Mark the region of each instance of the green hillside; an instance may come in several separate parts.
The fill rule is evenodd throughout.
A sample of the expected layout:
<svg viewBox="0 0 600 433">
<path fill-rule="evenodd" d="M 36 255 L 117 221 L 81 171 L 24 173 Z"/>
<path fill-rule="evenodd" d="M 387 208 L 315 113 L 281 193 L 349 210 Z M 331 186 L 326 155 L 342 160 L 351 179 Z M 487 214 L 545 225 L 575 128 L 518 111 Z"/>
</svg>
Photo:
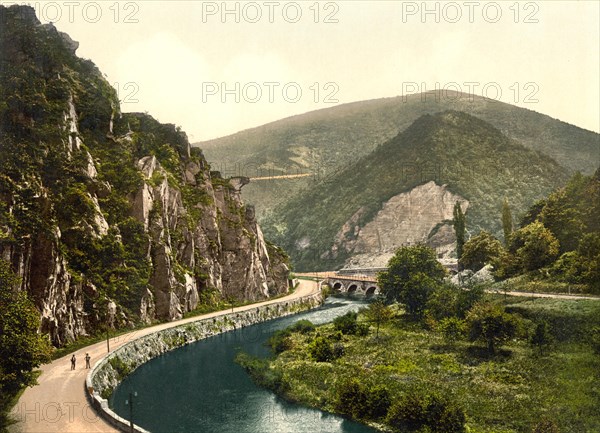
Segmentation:
<svg viewBox="0 0 600 433">
<path fill-rule="evenodd" d="M 380 144 L 394 137 L 421 116 L 451 109 L 468 113 L 489 122 L 508 137 L 517 140 L 526 147 L 544 153 L 572 172 L 579 170 L 585 174 L 592 174 L 600 161 L 600 135 L 552 118 L 534 111 L 493 100 L 471 95 L 450 92 L 437 100 L 433 94 L 379 99 L 346 104 L 298 115 L 224 137 L 195 144 L 203 149 L 208 161 L 225 176 L 241 175 L 251 177 L 282 174 L 311 173 L 319 179 L 371 152 Z M 312 188 L 311 179 L 304 179 L 254 182 L 244 188 L 243 196 L 246 201 L 256 205 L 258 215 L 262 216 L 300 190 Z"/>
<path fill-rule="evenodd" d="M 442 113 L 422 116 L 402 133 L 378 147 L 373 152 L 324 179 L 309 191 L 298 195 L 276 210 L 264 224 L 266 233 L 289 251 L 298 270 L 331 268 L 339 267 L 347 257 L 342 252 L 332 253 L 333 237 L 361 206 L 366 210 L 357 223 L 362 227 L 380 210 L 383 203 L 395 195 L 432 180 L 440 185 L 447 184 L 450 191 L 460 195 L 471 202 L 467 213 L 468 231 L 476 232 L 483 228 L 494 233 L 500 233 L 500 210 L 503 197 L 507 197 L 516 217 L 521 216 L 533 202 L 564 183 L 568 177 L 568 171 L 550 157 L 529 149 L 508 137 L 487 122 L 462 112 L 448 111 Z M 351 239 L 354 234 L 348 233 L 346 238 Z"/>
</svg>

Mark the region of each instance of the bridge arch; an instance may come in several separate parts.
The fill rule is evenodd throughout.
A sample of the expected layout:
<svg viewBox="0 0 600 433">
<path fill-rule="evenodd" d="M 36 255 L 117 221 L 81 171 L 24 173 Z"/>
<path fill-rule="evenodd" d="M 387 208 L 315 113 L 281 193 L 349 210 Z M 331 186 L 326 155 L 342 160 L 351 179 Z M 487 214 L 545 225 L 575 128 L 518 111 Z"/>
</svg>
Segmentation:
<svg viewBox="0 0 600 433">
<path fill-rule="evenodd" d="M 380 293 L 379 286 L 375 280 L 364 276 L 358 276 L 351 278 L 344 276 L 337 276 L 335 277 L 330 277 L 325 280 L 333 290 L 338 293 L 345 293 L 350 294 L 372 296 Z"/>
<path fill-rule="evenodd" d="M 335 291 L 339 291 L 341 292 L 345 291 L 345 288 L 343 283 L 339 281 L 335 281 L 332 286 L 332 289 Z"/>
</svg>

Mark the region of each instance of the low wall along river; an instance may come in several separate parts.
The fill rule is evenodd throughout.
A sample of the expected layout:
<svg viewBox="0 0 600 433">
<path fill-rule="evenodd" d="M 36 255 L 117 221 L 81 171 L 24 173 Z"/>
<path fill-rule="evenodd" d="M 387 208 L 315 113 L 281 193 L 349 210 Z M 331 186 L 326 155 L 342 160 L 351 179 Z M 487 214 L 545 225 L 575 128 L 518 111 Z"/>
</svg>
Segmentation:
<svg viewBox="0 0 600 433">
<path fill-rule="evenodd" d="M 197 321 L 166 329 L 135 339 L 112 352 L 97 362 L 86 378 L 87 397 L 91 400 L 92 406 L 112 424 L 121 430 L 130 430 L 130 422 L 119 416 L 109 408 L 108 399 L 118 384 L 129 374 L 146 362 L 166 352 L 209 337 L 273 319 L 297 313 L 318 307 L 324 302 L 320 292 L 307 296 L 289 301 L 283 301 L 243 311 L 230 313 L 224 313 L 216 317 L 201 319 Z M 147 432 L 138 426 L 133 426 L 136 432 Z"/>
</svg>

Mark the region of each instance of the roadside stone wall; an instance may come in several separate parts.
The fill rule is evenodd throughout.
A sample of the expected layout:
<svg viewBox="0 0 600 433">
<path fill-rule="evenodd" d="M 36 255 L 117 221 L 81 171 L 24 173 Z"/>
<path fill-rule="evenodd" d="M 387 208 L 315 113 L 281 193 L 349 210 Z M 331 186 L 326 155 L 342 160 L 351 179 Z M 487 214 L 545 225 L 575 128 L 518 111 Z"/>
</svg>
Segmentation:
<svg viewBox="0 0 600 433">
<path fill-rule="evenodd" d="M 129 421 L 120 417 L 109 408 L 108 401 L 114 390 L 125 377 L 146 362 L 176 348 L 222 333 L 238 329 L 269 320 L 294 314 L 320 306 L 324 302 L 320 293 L 310 295 L 289 301 L 283 301 L 243 311 L 230 313 L 224 313 L 213 318 L 202 319 L 163 330 L 137 338 L 113 351 L 96 363 L 86 378 L 87 394 L 93 405 L 110 423 L 121 430 L 130 429 Z M 134 425 L 134 430 L 138 432 L 146 431 Z"/>
</svg>

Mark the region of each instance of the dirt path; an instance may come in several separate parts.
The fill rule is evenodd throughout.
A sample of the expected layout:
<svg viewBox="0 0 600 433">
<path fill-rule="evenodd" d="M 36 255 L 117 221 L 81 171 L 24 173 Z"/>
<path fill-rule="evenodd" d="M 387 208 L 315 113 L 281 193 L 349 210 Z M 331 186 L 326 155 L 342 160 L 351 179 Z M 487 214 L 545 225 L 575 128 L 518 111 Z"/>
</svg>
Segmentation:
<svg viewBox="0 0 600 433">
<path fill-rule="evenodd" d="M 10 433 L 42 433 L 58 432 L 62 433 L 113 432 L 118 431 L 103 420 L 88 403 L 85 393 L 85 380 L 89 370 L 85 369 L 85 354 L 90 353 L 92 366 L 107 353 L 106 340 L 81 349 L 76 352 L 77 361 L 75 370 L 71 370 L 70 360 L 71 354 L 43 366 L 36 386 L 25 390 L 12 412 L 13 418 L 18 422 L 9 428 Z M 202 319 L 216 316 L 231 311 L 227 310 L 158 325 L 111 338 L 109 342 L 111 351 L 135 338 L 161 330 Z M 277 302 L 294 299 L 314 293 L 319 289 L 314 281 L 301 280 L 294 293 L 285 297 L 237 308 L 233 311 L 242 311 Z"/>
</svg>

